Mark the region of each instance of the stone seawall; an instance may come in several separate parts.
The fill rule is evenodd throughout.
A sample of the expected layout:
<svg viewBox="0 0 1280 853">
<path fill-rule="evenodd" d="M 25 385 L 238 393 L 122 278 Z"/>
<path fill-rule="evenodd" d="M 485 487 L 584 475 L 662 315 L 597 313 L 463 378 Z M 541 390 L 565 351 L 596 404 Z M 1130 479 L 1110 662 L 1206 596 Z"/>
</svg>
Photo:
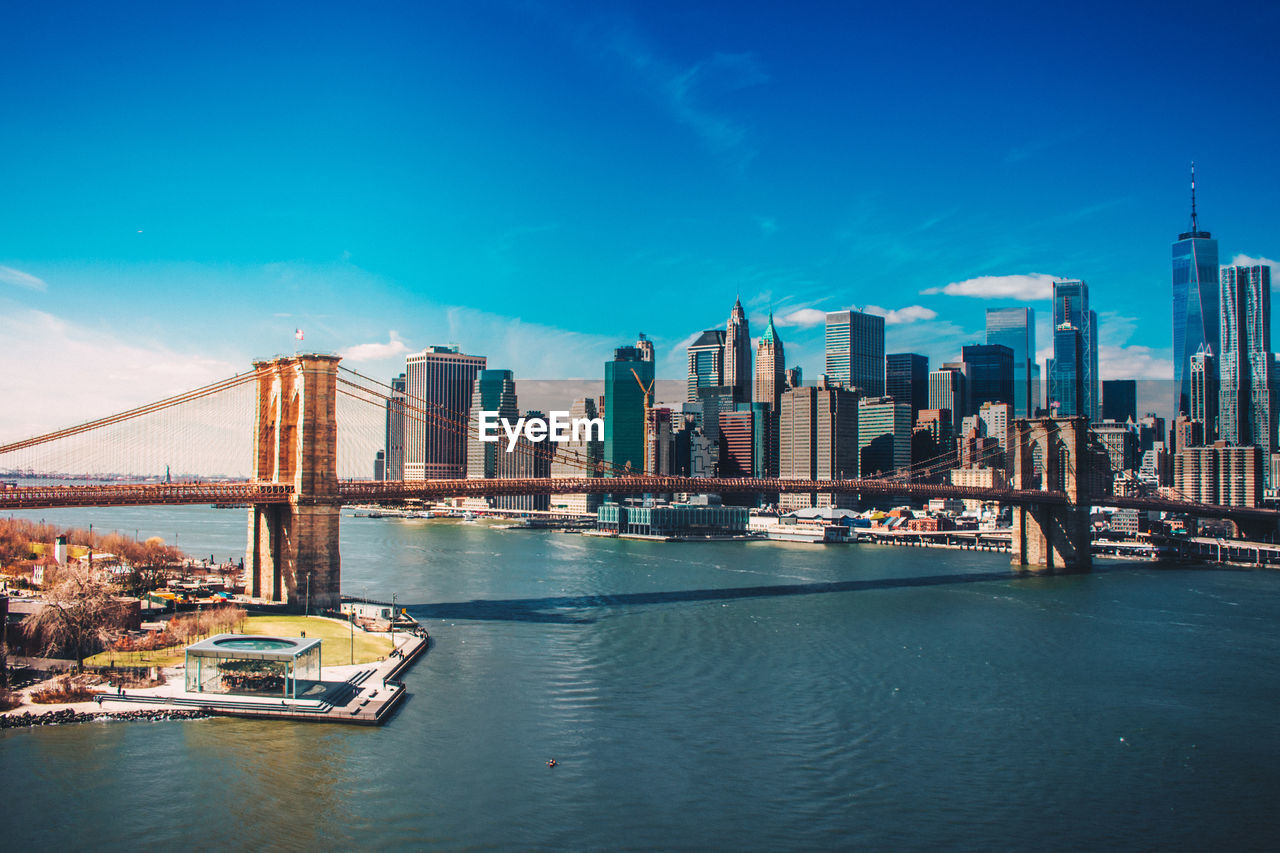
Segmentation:
<svg viewBox="0 0 1280 853">
<path fill-rule="evenodd" d="M 80 712 L 70 709 L 62 709 L 36 714 L 28 711 L 21 714 L 0 716 L 0 729 L 55 725 L 90 722 L 100 720 L 146 721 L 184 720 L 205 718 L 211 716 L 200 710 L 155 709 L 115 712 Z"/>
</svg>

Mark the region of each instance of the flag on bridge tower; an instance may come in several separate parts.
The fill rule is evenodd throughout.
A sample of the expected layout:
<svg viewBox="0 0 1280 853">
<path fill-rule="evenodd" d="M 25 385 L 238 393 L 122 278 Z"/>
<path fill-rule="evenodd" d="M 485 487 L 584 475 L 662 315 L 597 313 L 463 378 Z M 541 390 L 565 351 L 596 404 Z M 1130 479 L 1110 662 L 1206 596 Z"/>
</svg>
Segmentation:
<svg viewBox="0 0 1280 853">
<path fill-rule="evenodd" d="M 299 341 L 304 340 L 304 333 L 300 328 L 295 330 L 295 339 Z"/>
</svg>

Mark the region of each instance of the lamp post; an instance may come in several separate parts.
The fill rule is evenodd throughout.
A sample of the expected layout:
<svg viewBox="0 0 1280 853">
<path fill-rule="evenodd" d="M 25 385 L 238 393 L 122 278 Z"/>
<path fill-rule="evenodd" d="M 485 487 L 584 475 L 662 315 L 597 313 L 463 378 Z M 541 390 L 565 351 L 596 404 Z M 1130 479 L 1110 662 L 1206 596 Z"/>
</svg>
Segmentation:
<svg viewBox="0 0 1280 853">
<path fill-rule="evenodd" d="M 351 656 L 351 664 L 354 665 L 354 623 L 355 613 L 354 606 L 349 614 L 350 636 L 350 642 L 351 648 L 350 652 Z"/>
<path fill-rule="evenodd" d="M 396 613 L 396 594 L 393 593 L 392 598 L 391 621 L 391 639 L 394 651 L 395 645 L 395 623 L 397 614 Z"/>
<path fill-rule="evenodd" d="M 311 574 L 311 570 L 308 570 L 306 576 L 306 592 L 304 612 L 304 617 L 309 616 L 309 590 Z"/>
</svg>

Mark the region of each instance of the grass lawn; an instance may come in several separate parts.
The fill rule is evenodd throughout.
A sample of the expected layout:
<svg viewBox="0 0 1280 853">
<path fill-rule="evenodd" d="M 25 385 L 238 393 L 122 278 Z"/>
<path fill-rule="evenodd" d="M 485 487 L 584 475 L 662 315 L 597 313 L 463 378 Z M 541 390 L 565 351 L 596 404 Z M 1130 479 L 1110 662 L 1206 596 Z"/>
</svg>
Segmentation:
<svg viewBox="0 0 1280 853">
<path fill-rule="evenodd" d="M 277 615 L 249 616 L 242 631 L 248 634 L 296 637 L 305 632 L 308 638 L 322 639 L 322 663 L 327 666 L 352 664 L 351 630 L 348 624 L 318 617 Z M 175 666 L 183 663 L 185 644 L 152 651 L 136 652 L 104 651 L 85 660 L 86 665 L 99 666 Z M 358 630 L 354 634 L 354 663 L 368 663 L 381 660 L 392 650 L 391 642 L 387 638 L 365 634 Z"/>
<path fill-rule="evenodd" d="M 351 664 L 351 630 L 348 624 L 324 618 L 302 616 L 270 615 L 250 617 L 243 633 L 296 637 L 305 632 L 308 638 L 319 638 L 323 641 L 321 654 L 323 664 L 327 666 Z M 390 639 L 379 636 L 365 634 L 357 629 L 354 634 L 354 663 L 367 663 L 382 660 L 392 649 Z"/>
</svg>

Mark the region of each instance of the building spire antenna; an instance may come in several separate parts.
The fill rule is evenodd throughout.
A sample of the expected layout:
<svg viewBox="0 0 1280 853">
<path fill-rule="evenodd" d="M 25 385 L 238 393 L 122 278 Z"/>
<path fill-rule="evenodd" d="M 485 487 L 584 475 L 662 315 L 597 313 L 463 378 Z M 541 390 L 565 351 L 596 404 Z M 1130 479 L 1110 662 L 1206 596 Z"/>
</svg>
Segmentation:
<svg viewBox="0 0 1280 853">
<path fill-rule="evenodd" d="M 1191 165 L 1191 232 L 1198 232 L 1195 189 L 1196 191 L 1195 178 L 1195 164 L 1192 160 Z"/>
</svg>

